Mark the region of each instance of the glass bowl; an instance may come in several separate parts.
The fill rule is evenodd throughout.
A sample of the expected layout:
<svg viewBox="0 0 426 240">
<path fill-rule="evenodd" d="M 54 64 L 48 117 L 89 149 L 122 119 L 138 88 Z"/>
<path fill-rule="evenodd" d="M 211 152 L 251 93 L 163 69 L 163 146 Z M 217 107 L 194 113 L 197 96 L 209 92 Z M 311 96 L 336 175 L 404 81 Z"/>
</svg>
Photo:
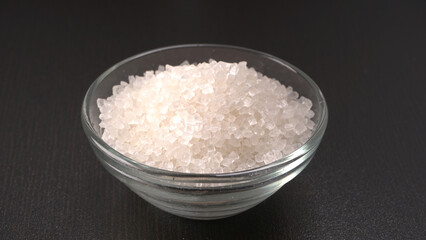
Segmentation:
<svg viewBox="0 0 426 240">
<path fill-rule="evenodd" d="M 283 60 L 264 53 L 244 48 L 231 46 L 210 44 L 189 44 L 162 48 L 142 53 L 124 60 L 113 66 L 97 78 L 87 91 L 82 107 L 81 119 L 84 130 L 97 157 L 103 165 L 109 172 L 146 201 L 163 210 L 172 214 L 191 219 L 216 219 L 231 216 L 242 212 L 255 206 L 270 196 L 301 172 L 312 159 L 325 131 L 328 119 L 328 112 L 326 102 L 320 90 L 313 80 L 297 68 Z M 310 139 L 297 150 L 286 156 L 262 167 L 238 172 L 215 174 L 196 174 L 168 171 L 148 166 L 135 161 L 117 152 L 104 142 L 101 137 L 102 131 L 99 126 L 99 110 L 95 101 L 99 98 L 105 98 L 112 95 L 112 87 L 128 79 L 128 75 L 142 75 L 145 71 L 157 69 L 159 65 L 178 65 L 186 60 L 192 63 L 206 62 L 210 59 L 232 62 L 246 61 L 248 65 L 267 76 L 278 80 L 287 86 L 292 86 L 299 94 L 312 100 L 313 105 L 312 109 L 315 113 L 313 120 L 316 124 Z"/>
</svg>

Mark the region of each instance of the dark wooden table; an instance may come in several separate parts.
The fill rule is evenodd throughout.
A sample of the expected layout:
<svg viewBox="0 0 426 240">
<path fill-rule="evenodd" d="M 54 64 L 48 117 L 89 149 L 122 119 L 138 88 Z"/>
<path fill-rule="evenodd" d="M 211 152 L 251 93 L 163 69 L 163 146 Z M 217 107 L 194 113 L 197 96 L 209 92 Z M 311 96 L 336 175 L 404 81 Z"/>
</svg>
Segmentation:
<svg viewBox="0 0 426 240">
<path fill-rule="evenodd" d="M 426 169 L 426 109 L 426 5 L 424 1 L 337 1 L 332 4 L 299 1 L 276 4 L 240 2 L 200 1 L 177 3 L 127 1 L 65 4 L 60 1 L 27 3 L 1 1 L 0 7 L 0 239 L 228 239 L 371 239 L 425 239 Z M 205 42 L 237 45 L 264 51 L 289 61 L 306 72 L 318 83 L 328 102 L 330 117 L 327 132 L 314 160 L 302 173 L 273 196 L 256 207 L 240 215 L 217 221 L 193 221 L 170 215 L 152 206 L 137 196 L 106 172 L 95 158 L 84 135 L 80 121 L 80 107 L 86 90 L 96 77 L 113 64 L 136 53 L 168 45 Z"/>
</svg>

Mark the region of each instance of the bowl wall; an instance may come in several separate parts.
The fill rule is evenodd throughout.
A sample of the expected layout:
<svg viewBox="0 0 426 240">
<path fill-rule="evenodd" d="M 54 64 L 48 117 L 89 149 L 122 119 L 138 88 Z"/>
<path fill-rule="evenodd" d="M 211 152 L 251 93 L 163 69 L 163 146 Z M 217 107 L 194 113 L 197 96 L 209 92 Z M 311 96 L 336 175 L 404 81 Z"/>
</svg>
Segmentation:
<svg viewBox="0 0 426 240">
<path fill-rule="evenodd" d="M 165 211 L 183 217 L 197 219 L 217 219 L 237 214 L 256 205 L 271 195 L 302 171 L 312 159 L 325 131 L 328 115 L 325 100 L 316 84 L 305 74 L 289 63 L 264 53 L 237 47 L 218 45 L 186 45 L 164 48 L 140 54 L 127 59 L 117 64 L 108 70 L 97 79 L 88 90 L 82 108 L 82 117 L 83 127 L 97 157 L 108 171 L 145 200 Z M 154 168 L 141 164 L 130 159 L 110 148 L 101 138 L 102 131 L 99 127 L 99 110 L 96 103 L 97 98 L 105 98 L 112 95 L 112 87 L 122 81 L 127 81 L 129 75 L 143 75 L 145 71 L 157 69 L 159 65 L 178 65 L 186 60 L 192 63 L 207 62 L 210 58 L 219 61 L 235 62 L 246 61 L 248 66 L 253 68 L 267 76 L 278 80 L 287 86 L 291 86 L 301 95 L 311 99 L 313 104 L 312 109 L 315 113 L 314 121 L 316 125 L 313 135 L 310 140 L 297 150 L 284 158 L 259 168 L 236 173 L 218 174 L 189 174 L 173 172 Z"/>
</svg>

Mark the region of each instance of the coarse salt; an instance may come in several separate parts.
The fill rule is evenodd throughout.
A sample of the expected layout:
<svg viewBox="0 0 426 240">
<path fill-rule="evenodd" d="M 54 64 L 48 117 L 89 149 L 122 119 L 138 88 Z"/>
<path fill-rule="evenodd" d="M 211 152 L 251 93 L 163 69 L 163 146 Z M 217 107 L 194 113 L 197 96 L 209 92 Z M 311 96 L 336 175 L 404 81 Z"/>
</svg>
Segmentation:
<svg viewBox="0 0 426 240">
<path fill-rule="evenodd" d="M 97 103 L 100 110 L 100 126 L 103 130 L 102 139 L 113 148 L 130 158 L 150 166 L 173 171 L 197 173 L 219 173 L 239 171 L 259 167 L 277 160 L 299 148 L 311 137 L 315 124 L 311 119 L 314 115 L 311 100 L 301 96 L 290 87 L 286 87 L 274 79 L 269 78 L 248 67 L 246 62 L 232 63 L 210 60 L 209 62 L 189 65 L 187 62 L 178 66 L 160 66 L 157 71 L 148 71 L 142 76 L 129 76 L 129 81 L 113 87 L 113 95 L 105 99 L 98 99 Z"/>
</svg>

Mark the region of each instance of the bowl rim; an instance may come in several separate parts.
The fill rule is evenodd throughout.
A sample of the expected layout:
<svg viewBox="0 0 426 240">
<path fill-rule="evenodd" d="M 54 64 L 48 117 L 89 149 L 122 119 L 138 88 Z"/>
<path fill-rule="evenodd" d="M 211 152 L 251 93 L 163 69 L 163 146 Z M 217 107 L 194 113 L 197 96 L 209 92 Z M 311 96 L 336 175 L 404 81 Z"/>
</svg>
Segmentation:
<svg viewBox="0 0 426 240">
<path fill-rule="evenodd" d="M 185 44 L 175 45 L 158 48 L 140 53 L 127 58 L 113 65 L 100 75 L 96 79 L 90 86 L 85 95 L 81 110 L 81 121 L 86 134 L 94 141 L 107 151 L 120 159 L 120 164 L 124 163 L 144 172 L 151 173 L 157 175 L 164 175 L 172 177 L 195 178 L 225 178 L 244 177 L 257 175 L 262 172 L 272 169 L 279 165 L 285 164 L 300 155 L 303 155 L 307 146 L 313 145 L 318 138 L 321 139 L 325 131 L 328 120 L 328 109 L 325 98 L 317 84 L 306 74 L 298 68 L 284 60 L 266 53 L 248 48 L 230 45 L 205 43 L 199 43 L 195 44 Z M 119 67 L 135 59 L 159 52 L 169 50 L 180 48 L 196 48 L 198 47 L 225 48 L 244 51 L 265 57 L 287 67 L 307 81 L 314 91 L 314 95 L 318 98 L 319 112 L 320 115 L 311 137 L 300 147 L 291 153 L 271 163 L 259 167 L 236 172 L 220 173 L 191 173 L 172 171 L 149 166 L 134 160 L 117 151 L 111 147 L 100 137 L 91 124 L 87 113 L 89 109 L 89 103 L 92 97 L 92 93 L 107 76 Z"/>
</svg>

